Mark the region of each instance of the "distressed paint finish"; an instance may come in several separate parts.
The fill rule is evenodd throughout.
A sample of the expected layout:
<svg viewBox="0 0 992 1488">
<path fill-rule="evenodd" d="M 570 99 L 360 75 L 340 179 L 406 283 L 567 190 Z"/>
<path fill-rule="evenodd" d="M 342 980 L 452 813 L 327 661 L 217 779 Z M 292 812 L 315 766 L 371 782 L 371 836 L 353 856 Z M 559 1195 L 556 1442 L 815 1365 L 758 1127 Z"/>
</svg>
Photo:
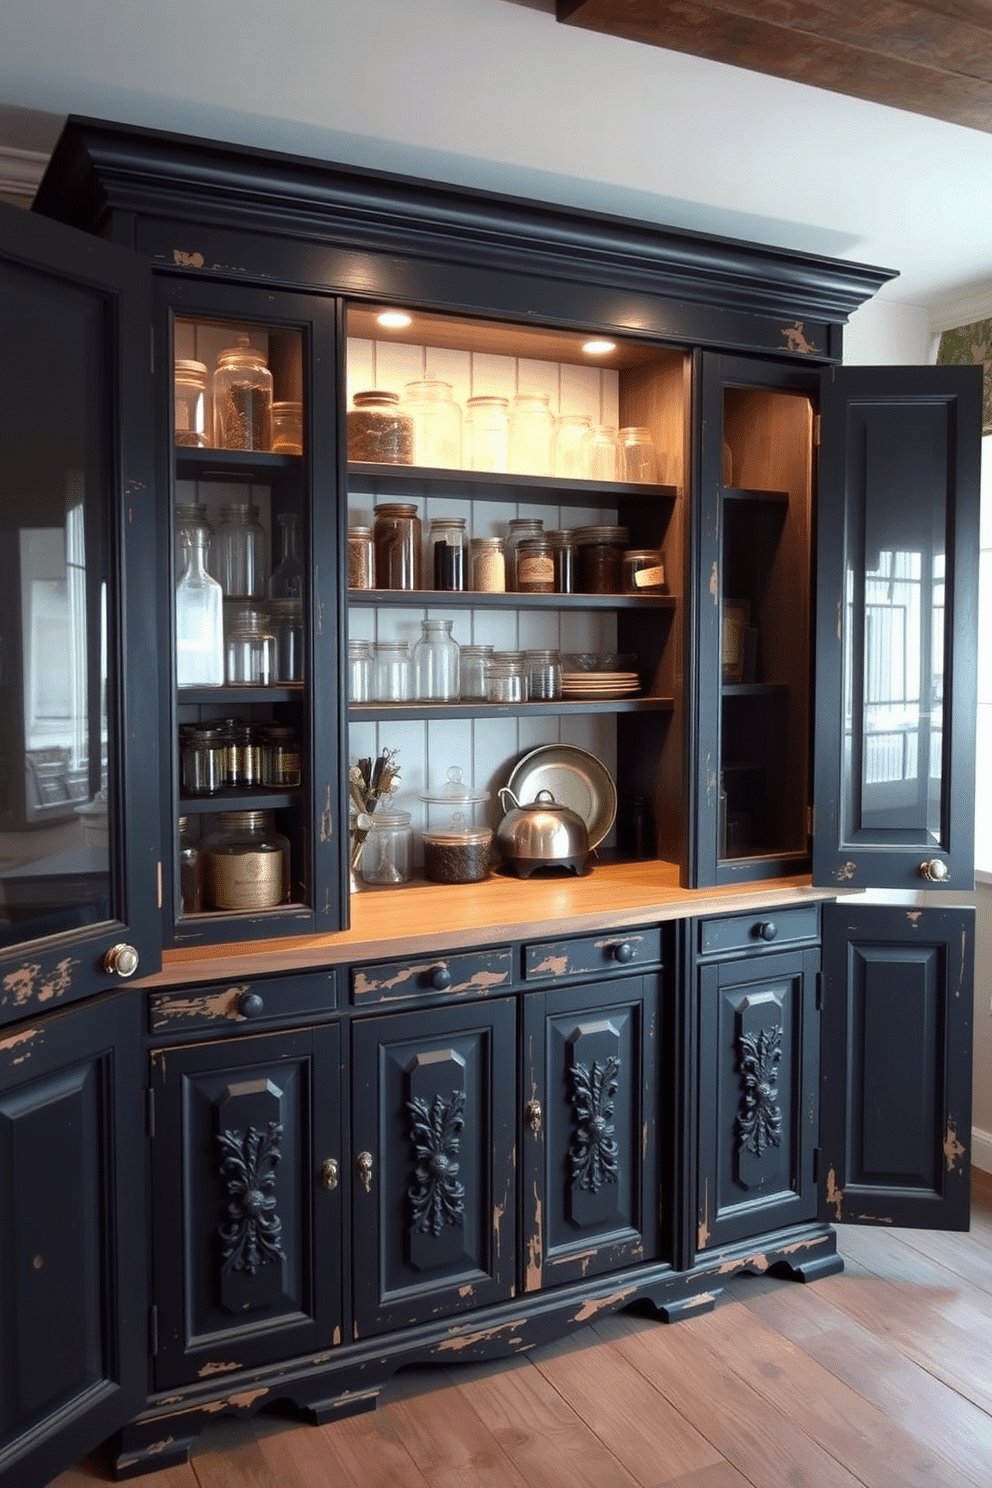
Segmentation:
<svg viewBox="0 0 992 1488">
<path fill-rule="evenodd" d="M 240 1371 L 244 1366 L 238 1362 L 219 1362 L 205 1363 L 197 1372 L 198 1378 L 207 1378 L 219 1374 Z"/>
<path fill-rule="evenodd" d="M 170 995 L 152 1000 L 152 1026 L 155 1031 L 162 1031 L 171 1025 L 192 1022 L 230 1021 L 236 1023 L 248 1021 L 245 1014 L 239 1008 L 240 999 L 249 991 L 249 982 L 230 986 L 221 991 L 181 998 Z"/>
<path fill-rule="evenodd" d="M 603 1297 L 586 1299 L 573 1314 L 573 1320 L 577 1323 L 583 1323 L 605 1312 L 611 1312 L 617 1310 L 636 1295 L 638 1288 L 634 1286 L 619 1289 Z"/>
<path fill-rule="evenodd" d="M 963 1166 L 962 1159 L 967 1158 L 967 1150 L 959 1141 L 955 1122 L 952 1118 L 949 1122 L 946 1130 L 943 1147 L 947 1171 L 952 1172 Z"/>
<path fill-rule="evenodd" d="M 0 1056 L 8 1067 L 12 1069 L 26 1062 L 34 1051 L 41 1048 L 44 1042 L 44 1029 L 35 1027 L 4 1037 L 0 1042 Z"/>
<path fill-rule="evenodd" d="M 826 1192 L 826 1203 L 834 1208 L 836 1222 L 841 1222 L 843 1217 L 842 1211 L 843 1207 L 844 1191 L 837 1186 L 835 1169 L 832 1165 L 828 1170 Z"/>
<path fill-rule="evenodd" d="M 808 339 L 803 322 L 797 320 L 790 325 L 782 327 L 782 334 L 785 344 L 785 349 L 795 354 L 823 356 L 823 348 Z"/>
<path fill-rule="evenodd" d="M 543 1283 L 543 1209 L 537 1184 L 533 1187 L 534 1227 L 526 1242 L 526 1262 L 524 1284 L 525 1292 L 538 1291 Z"/>
<path fill-rule="evenodd" d="M 481 995 L 510 984 L 512 980 L 512 958 L 509 949 L 498 948 L 488 952 L 478 952 L 468 956 L 437 957 L 428 960 L 359 968 L 353 972 L 352 993 L 354 1001 L 383 1001 L 441 991 L 447 996 L 474 994 Z M 451 978 L 450 983 L 437 989 L 430 979 L 440 971 Z"/>
<path fill-rule="evenodd" d="M 65 956 L 46 977 L 40 964 L 26 961 L 21 967 L 4 975 L 2 984 L 3 992 L 0 998 L 0 1008 L 5 1007 L 20 1009 L 31 1003 L 42 1005 L 58 1001 L 71 991 L 74 971 L 80 966 L 79 960 Z"/>
</svg>

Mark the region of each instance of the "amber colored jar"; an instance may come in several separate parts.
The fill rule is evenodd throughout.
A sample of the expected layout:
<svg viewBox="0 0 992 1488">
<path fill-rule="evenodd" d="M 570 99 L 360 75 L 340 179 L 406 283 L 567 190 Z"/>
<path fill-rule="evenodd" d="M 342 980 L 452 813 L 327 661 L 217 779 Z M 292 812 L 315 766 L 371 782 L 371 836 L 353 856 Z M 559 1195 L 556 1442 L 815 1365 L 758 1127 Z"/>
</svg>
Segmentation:
<svg viewBox="0 0 992 1488">
<path fill-rule="evenodd" d="M 203 856 L 206 868 L 205 883 L 209 906 L 222 910 L 247 911 L 269 908 L 286 901 L 289 896 L 289 840 L 274 828 L 274 813 L 267 811 L 220 812 L 216 818 L 217 828 L 203 843 Z"/>
<path fill-rule="evenodd" d="M 415 505 L 404 503 L 388 503 L 375 507 L 373 532 L 375 587 L 380 589 L 403 590 L 419 590 L 422 586 L 421 578 L 422 562 L 422 532 L 420 519 Z"/>
<path fill-rule="evenodd" d="M 518 542 L 516 550 L 516 591 L 523 593 L 552 594 L 555 589 L 555 570 L 552 546 L 546 534 L 541 536 L 523 537 Z"/>
<path fill-rule="evenodd" d="M 654 594 L 667 592 L 664 555 L 659 549 L 629 549 L 624 552 L 622 561 L 623 589 L 626 594 Z"/>
</svg>

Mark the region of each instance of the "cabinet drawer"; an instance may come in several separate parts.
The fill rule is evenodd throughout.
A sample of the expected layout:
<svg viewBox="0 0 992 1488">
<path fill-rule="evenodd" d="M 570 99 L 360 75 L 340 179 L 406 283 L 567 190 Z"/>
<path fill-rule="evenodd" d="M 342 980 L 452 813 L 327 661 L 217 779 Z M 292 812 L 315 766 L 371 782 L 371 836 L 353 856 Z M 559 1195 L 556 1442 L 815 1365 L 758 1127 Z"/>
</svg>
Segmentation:
<svg viewBox="0 0 992 1488">
<path fill-rule="evenodd" d="M 703 955 L 776 948 L 818 940 L 820 931 L 819 904 L 751 912 L 740 915 L 717 916 L 698 920 L 698 954 Z"/>
<path fill-rule="evenodd" d="M 229 1032 L 233 1026 L 256 1027 L 303 1017 L 312 1018 L 337 1008 L 337 973 L 330 971 L 269 979 L 251 979 L 208 986 L 190 987 L 170 992 L 150 994 L 149 1003 L 149 1026 L 152 1034 L 175 1033 L 222 1027 Z"/>
<path fill-rule="evenodd" d="M 430 956 L 355 967 L 351 974 L 351 1003 L 360 1006 L 433 996 L 479 995 L 510 986 L 513 980 L 513 959 L 509 947 L 496 947 L 455 954 Z"/>
<path fill-rule="evenodd" d="M 524 953 L 524 975 L 527 982 L 553 982 L 658 963 L 661 959 L 661 926 L 603 932 L 589 936 L 526 945 Z"/>
</svg>

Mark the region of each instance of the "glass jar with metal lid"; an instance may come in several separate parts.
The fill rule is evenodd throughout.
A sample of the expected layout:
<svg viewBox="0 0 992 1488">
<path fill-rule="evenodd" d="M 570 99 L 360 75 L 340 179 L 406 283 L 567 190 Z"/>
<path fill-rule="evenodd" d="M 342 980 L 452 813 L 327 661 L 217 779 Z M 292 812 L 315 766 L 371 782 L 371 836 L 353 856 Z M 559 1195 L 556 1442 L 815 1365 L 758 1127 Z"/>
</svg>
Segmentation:
<svg viewBox="0 0 992 1488">
<path fill-rule="evenodd" d="M 288 839 L 276 830 L 274 813 L 270 811 L 218 812 L 215 829 L 204 841 L 205 890 L 208 904 L 218 910 L 249 911 L 274 907 L 288 900 L 290 884 Z"/>
<path fill-rule="evenodd" d="M 504 545 L 505 559 L 505 586 L 508 592 L 517 590 L 517 576 L 516 555 L 519 542 L 524 538 L 544 536 L 543 520 L 539 518 L 514 518 L 509 521 Z"/>
<path fill-rule="evenodd" d="M 468 469 L 501 473 L 507 471 L 508 449 L 508 399 L 502 396 L 479 395 L 467 398 L 465 430 L 466 465 Z"/>
<path fill-rule="evenodd" d="M 411 878 L 412 858 L 411 812 L 378 810 L 371 815 L 371 827 L 360 858 L 359 870 L 362 880 L 371 885 L 396 885 L 407 882 Z"/>
<path fill-rule="evenodd" d="M 373 540 L 374 544 L 375 587 L 380 589 L 401 590 L 419 590 L 422 586 L 422 530 L 417 508 L 413 503 L 383 503 L 374 508 Z"/>
<path fill-rule="evenodd" d="M 555 575 L 553 549 L 547 535 L 521 537 L 517 543 L 515 559 L 516 582 L 515 587 L 519 593 L 552 594 L 555 588 L 554 579 Z"/>
<path fill-rule="evenodd" d="M 302 777 L 300 745 L 295 728 L 285 725 L 267 724 L 261 730 L 263 784 L 276 789 L 294 789 L 300 786 Z"/>
<path fill-rule="evenodd" d="M 592 594 L 618 594 L 622 592 L 622 567 L 623 553 L 629 542 L 629 532 L 626 527 L 609 525 L 595 525 L 574 529 L 578 552 L 579 591 Z"/>
<path fill-rule="evenodd" d="M 242 334 L 237 339 L 236 345 L 220 352 L 212 383 L 214 410 L 214 445 L 223 449 L 270 451 L 272 440 L 273 379 L 262 352 L 252 347 L 248 335 Z"/>
<path fill-rule="evenodd" d="M 466 521 L 465 517 L 445 516 L 430 519 L 426 544 L 425 578 L 428 585 L 438 591 L 462 591 L 465 587 L 465 577 Z"/>
<path fill-rule="evenodd" d="M 654 594 L 667 592 L 664 554 L 659 549 L 626 549 L 622 558 L 623 592 L 630 594 Z"/>
<path fill-rule="evenodd" d="M 471 540 L 471 587 L 473 591 L 487 593 L 503 593 L 507 587 L 506 578 L 506 559 L 503 539 L 499 537 L 476 537 Z"/>
<path fill-rule="evenodd" d="M 413 463 L 414 437 L 414 424 L 410 415 L 399 409 L 399 394 L 390 391 L 374 389 L 356 392 L 353 397 L 353 407 L 347 415 L 348 458 L 353 461 L 406 465 Z"/>
<path fill-rule="evenodd" d="M 453 387 L 449 382 L 436 378 L 425 378 L 406 384 L 403 396 L 403 409 L 413 418 L 414 432 L 414 464 L 430 468 L 462 468 L 462 410 L 453 397 Z"/>
<path fill-rule="evenodd" d="M 207 409 L 207 368 L 204 363 L 194 360 L 176 360 L 174 372 L 174 408 L 175 442 L 177 446 L 190 447 L 206 447 L 209 443 L 206 415 Z"/>
</svg>

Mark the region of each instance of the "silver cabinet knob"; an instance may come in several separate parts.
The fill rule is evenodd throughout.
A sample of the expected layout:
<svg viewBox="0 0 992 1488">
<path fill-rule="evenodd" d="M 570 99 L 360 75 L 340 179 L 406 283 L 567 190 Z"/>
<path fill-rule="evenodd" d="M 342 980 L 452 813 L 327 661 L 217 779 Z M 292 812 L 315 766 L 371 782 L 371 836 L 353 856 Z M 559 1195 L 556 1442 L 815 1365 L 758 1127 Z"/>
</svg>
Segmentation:
<svg viewBox="0 0 992 1488">
<path fill-rule="evenodd" d="M 941 882 L 950 877 L 950 871 L 947 865 L 942 859 L 933 858 L 923 862 L 920 866 L 920 873 L 927 880 L 931 882 Z"/>
<path fill-rule="evenodd" d="M 126 943 L 119 943 L 108 950 L 105 954 L 103 960 L 103 968 L 106 972 L 124 979 L 131 977 L 137 970 L 139 962 L 138 952 L 134 947 Z"/>
</svg>

